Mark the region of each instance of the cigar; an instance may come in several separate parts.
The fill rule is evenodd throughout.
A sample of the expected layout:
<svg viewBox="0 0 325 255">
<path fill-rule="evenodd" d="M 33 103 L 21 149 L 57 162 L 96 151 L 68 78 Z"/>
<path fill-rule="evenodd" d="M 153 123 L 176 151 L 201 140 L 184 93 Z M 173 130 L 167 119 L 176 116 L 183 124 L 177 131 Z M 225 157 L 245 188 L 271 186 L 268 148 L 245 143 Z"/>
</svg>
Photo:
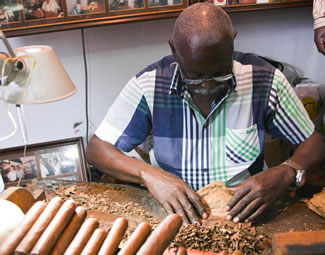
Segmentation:
<svg viewBox="0 0 325 255">
<path fill-rule="evenodd" d="M 98 255 L 115 255 L 121 241 L 125 233 L 128 226 L 128 221 L 124 218 L 117 218 L 114 222 L 112 227 L 101 248 L 98 253 Z"/>
<path fill-rule="evenodd" d="M 88 218 L 82 225 L 78 232 L 66 250 L 64 254 L 69 255 L 75 255 L 80 254 L 88 241 L 96 228 L 97 228 L 99 224 L 97 219 L 95 218 Z"/>
<path fill-rule="evenodd" d="M 169 243 L 173 240 L 182 224 L 182 220 L 180 216 L 176 214 L 170 214 L 164 219 L 152 233 L 148 238 L 144 244 L 140 249 L 137 254 L 138 255 L 163 254 L 164 250 L 168 247 Z"/>
<path fill-rule="evenodd" d="M 150 234 L 151 232 L 151 228 L 150 224 L 144 222 L 139 225 L 128 240 L 125 246 L 119 251 L 118 255 L 134 255 L 139 250 L 141 246 L 146 240 Z"/>
<path fill-rule="evenodd" d="M 94 231 L 94 232 L 84 248 L 81 253 L 81 255 L 96 255 L 101 246 L 105 239 L 107 235 L 107 232 L 103 229 L 99 228 Z"/>
<path fill-rule="evenodd" d="M 14 251 L 24 237 L 31 228 L 45 208 L 47 204 L 45 201 L 38 201 L 29 209 L 19 227 L 12 232 L 0 247 L 0 255 L 10 255 L 14 253 Z"/>
<path fill-rule="evenodd" d="M 66 200 L 63 204 L 51 222 L 43 233 L 38 241 L 32 250 L 31 255 L 45 255 L 49 254 L 51 250 L 54 246 L 59 237 L 70 220 L 76 208 L 76 202 L 75 202 L 71 200 Z"/>
<path fill-rule="evenodd" d="M 80 228 L 85 219 L 87 215 L 87 211 L 85 208 L 78 206 L 75 210 L 75 212 L 72 218 L 67 226 L 64 230 L 56 244 L 51 253 L 51 255 L 60 255 L 64 254 L 65 251 L 73 239 Z"/>
<path fill-rule="evenodd" d="M 32 249 L 40 237 L 47 227 L 58 211 L 63 203 L 63 200 L 59 197 L 54 197 L 48 204 L 44 210 L 31 228 L 15 250 L 15 254 L 20 255 L 22 255 L 29 254 Z"/>
<path fill-rule="evenodd" d="M 177 252 L 176 255 L 187 255 L 186 249 L 182 246 L 181 246 L 177 248 Z"/>
</svg>

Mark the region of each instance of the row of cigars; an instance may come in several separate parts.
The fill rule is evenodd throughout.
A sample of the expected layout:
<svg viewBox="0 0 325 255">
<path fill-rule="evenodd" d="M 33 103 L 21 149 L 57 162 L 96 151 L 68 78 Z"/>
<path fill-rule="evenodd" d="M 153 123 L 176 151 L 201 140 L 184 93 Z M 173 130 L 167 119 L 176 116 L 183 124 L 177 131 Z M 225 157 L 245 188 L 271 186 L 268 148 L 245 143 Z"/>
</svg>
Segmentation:
<svg viewBox="0 0 325 255">
<path fill-rule="evenodd" d="M 153 231 L 148 223 L 143 222 L 138 226 L 124 245 L 120 250 L 119 246 L 126 232 L 128 225 L 128 221 L 124 218 L 117 218 L 108 233 L 105 229 L 99 227 L 99 221 L 95 218 L 87 218 L 87 210 L 81 206 L 77 206 L 76 202 L 72 200 L 63 201 L 60 197 L 55 197 L 48 202 L 42 201 L 38 201 L 32 206 L 26 214 L 19 228 L 15 229 L 0 246 L 0 255 L 25 255 L 29 254 L 36 255 L 59 255 L 63 254 L 74 255 L 80 254 L 85 255 L 99 254 L 100 255 L 129 255 L 133 254 L 146 255 L 158 255 L 162 254 L 177 233 L 182 223 L 181 217 L 176 214 L 172 214 L 168 216 L 159 224 L 157 228 Z"/>
</svg>

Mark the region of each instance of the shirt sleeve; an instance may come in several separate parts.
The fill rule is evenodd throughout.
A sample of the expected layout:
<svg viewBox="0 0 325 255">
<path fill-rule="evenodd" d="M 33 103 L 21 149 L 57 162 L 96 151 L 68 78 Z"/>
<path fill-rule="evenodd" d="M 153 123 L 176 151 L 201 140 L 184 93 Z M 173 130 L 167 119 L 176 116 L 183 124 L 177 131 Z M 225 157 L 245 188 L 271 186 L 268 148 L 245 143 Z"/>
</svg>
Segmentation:
<svg viewBox="0 0 325 255">
<path fill-rule="evenodd" d="M 129 152 L 144 141 L 149 134 L 152 128 L 151 113 L 144 95 L 143 90 L 140 86 L 136 77 L 133 77 L 123 89 L 113 104 L 108 111 L 105 117 L 95 133 L 101 140 L 109 142 L 122 151 Z"/>
<path fill-rule="evenodd" d="M 276 137 L 287 140 L 293 144 L 298 144 L 302 142 L 312 135 L 315 127 L 302 103 L 285 77 L 278 69 L 275 69 L 275 73 L 269 95 L 267 109 L 267 130 Z"/>
<path fill-rule="evenodd" d="M 325 1 L 323 0 L 314 0 L 313 5 L 313 9 L 314 25 L 314 29 L 320 28 L 325 26 Z"/>
</svg>

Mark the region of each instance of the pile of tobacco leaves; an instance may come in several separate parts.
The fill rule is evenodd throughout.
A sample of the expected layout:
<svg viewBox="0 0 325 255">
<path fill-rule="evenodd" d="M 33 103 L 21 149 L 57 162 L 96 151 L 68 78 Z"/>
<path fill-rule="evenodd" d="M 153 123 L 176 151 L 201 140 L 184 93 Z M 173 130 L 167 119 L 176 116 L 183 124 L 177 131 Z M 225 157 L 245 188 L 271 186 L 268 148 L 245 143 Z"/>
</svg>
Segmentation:
<svg viewBox="0 0 325 255">
<path fill-rule="evenodd" d="M 185 227 L 182 227 L 180 231 L 169 247 L 176 247 L 181 245 L 189 249 L 204 251 L 221 252 L 225 251 L 231 254 L 236 251 L 240 251 L 244 254 L 270 254 L 271 241 L 268 236 L 255 230 L 255 228 L 248 227 L 244 227 L 240 224 L 235 226 L 221 225 L 213 225 L 215 226 L 193 225 L 189 225 Z"/>
</svg>

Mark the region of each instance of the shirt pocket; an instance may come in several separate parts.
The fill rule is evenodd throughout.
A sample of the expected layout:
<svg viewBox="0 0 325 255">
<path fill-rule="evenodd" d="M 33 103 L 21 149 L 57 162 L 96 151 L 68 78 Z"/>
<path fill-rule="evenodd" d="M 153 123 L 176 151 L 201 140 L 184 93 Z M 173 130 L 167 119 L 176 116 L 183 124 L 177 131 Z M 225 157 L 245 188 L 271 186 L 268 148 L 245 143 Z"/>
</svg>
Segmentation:
<svg viewBox="0 0 325 255">
<path fill-rule="evenodd" d="M 256 160 L 260 153 L 260 145 L 259 143 L 257 126 L 255 123 L 254 125 L 248 128 L 244 129 L 236 129 L 226 128 L 226 158 L 228 162 L 237 164 L 242 163 L 248 162 L 252 162 Z"/>
</svg>

